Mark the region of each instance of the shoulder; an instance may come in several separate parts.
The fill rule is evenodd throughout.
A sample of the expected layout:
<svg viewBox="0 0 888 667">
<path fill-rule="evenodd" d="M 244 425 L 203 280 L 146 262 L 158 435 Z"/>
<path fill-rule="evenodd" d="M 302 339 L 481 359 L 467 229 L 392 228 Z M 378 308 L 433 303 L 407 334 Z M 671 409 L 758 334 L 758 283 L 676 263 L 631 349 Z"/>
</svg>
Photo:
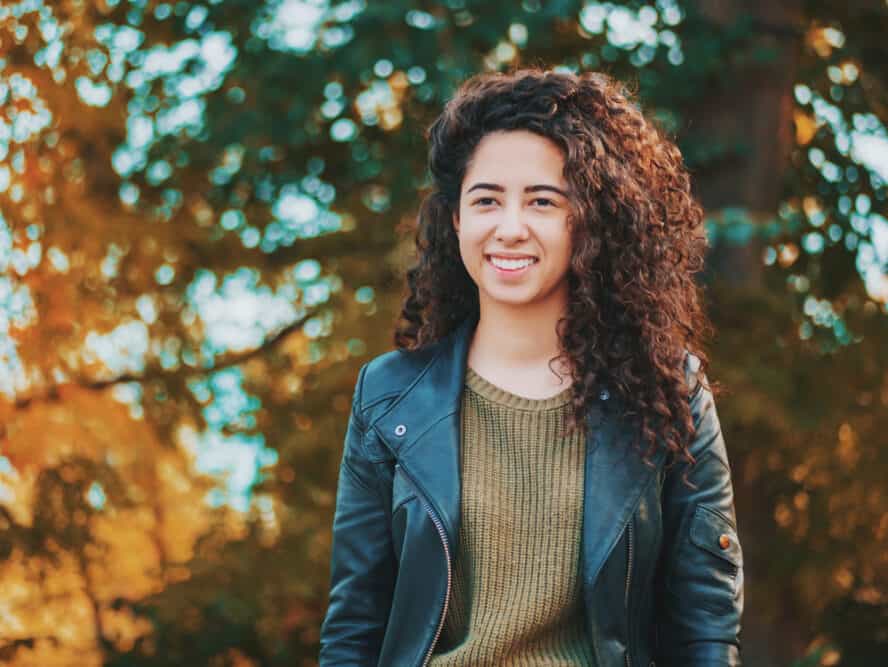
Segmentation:
<svg viewBox="0 0 888 667">
<path fill-rule="evenodd" d="M 361 369 L 358 382 L 359 409 L 363 412 L 384 401 L 400 394 L 418 378 L 440 351 L 444 341 L 440 341 L 416 350 L 405 350 L 397 349 L 379 355 L 366 362 Z"/>
</svg>

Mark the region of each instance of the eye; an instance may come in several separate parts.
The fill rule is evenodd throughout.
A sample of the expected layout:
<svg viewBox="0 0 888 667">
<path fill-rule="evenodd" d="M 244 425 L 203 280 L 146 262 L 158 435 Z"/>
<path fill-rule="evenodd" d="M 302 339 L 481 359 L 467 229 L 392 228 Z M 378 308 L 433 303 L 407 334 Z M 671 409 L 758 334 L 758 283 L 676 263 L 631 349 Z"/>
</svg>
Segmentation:
<svg viewBox="0 0 888 667">
<path fill-rule="evenodd" d="M 489 197 L 480 197 L 472 203 L 476 205 L 479 204 L 483 206 L 490 205 L 496 202 L 495 198 Z"/>
<path fill-rule="evenodd" d="M 535 202 L 544 202 L 543 208 L 544 207 L 551 207 L 555 206 L 555 202 L 552 200 L 548 198 L 537 198 L 532 201 Z"/>
</svg>

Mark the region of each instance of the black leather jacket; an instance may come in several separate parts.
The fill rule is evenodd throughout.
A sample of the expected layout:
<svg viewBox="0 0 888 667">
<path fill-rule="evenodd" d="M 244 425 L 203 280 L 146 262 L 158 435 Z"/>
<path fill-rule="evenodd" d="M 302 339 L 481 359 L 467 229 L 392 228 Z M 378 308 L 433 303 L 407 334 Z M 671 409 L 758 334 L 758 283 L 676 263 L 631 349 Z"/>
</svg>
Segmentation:
<svg viewBox="0 0 888 667">
<path fill-rule="evenodd" d="M 427 349 L 411 352 L 395 351 L 377 357 L 360 369 L 340 469 L 334 522 L 330 600 L 321 632 L 320 667 L 346 666 L 420 667 L 426 663 L 439 637 L 447 607 L 460 516 L 459 415 L 468 347 L 475 321 L 467 321 L 447 337 Z M 705 379 L 696 356 L 686 355 L 685 369 L 691 389 L 689 398 L 697 431 L 691 449 L 697 461 L 688 476 L 693 488 L 682 482 L 683 464 L 664 469 L 662 452 L 652 468 L 627 446 L 627 424 L 619 417 L 618 398 L 602 389 L 587 443 L 581 565 L 587 628 L 599 667 L 740 666 L 739 636 L 743 597 L 742 553 L 736 530 L 730 470 L 712 394 L 699 380 Z"/>
</svg>

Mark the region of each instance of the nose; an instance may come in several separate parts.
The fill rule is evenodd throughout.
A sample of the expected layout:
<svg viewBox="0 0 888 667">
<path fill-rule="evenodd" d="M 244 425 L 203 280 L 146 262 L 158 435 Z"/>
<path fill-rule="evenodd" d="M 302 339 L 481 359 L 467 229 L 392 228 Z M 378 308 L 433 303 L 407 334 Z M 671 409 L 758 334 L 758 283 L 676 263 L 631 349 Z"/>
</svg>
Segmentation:
<svg viewBox="0 0 888 667">
<path fill-rule="evenodd" d="M 496 239 L 504 243 L 526 240 L 528 237 L 528 228 L 523 218 L 523 214 L 520 205 L 513 204 L 505 207 L 503 211 L 496 229 Z"/>
</svg>

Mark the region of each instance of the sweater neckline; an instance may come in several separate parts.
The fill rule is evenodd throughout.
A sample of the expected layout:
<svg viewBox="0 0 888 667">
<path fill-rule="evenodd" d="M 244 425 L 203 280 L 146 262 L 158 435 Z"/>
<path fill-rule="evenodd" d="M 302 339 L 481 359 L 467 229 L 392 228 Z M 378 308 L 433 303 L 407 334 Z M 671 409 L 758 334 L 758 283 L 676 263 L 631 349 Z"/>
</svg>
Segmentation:
<svg viewBox="0 0 888 667">
<path fill-rule="evenodd" d="M 529 411 L 542 411 L 561 407 L 569 403 L 571 399 L 572 388 L 569 386 L 557 394 L 547 398 L 539 399 L 522 396 L 511 392 L 494 384 L 479 374 L 471 367 L 467 365 L 465 380 L 466 386 L 475 393 L 497 404 L 512 408 Z"/>
</svg>

